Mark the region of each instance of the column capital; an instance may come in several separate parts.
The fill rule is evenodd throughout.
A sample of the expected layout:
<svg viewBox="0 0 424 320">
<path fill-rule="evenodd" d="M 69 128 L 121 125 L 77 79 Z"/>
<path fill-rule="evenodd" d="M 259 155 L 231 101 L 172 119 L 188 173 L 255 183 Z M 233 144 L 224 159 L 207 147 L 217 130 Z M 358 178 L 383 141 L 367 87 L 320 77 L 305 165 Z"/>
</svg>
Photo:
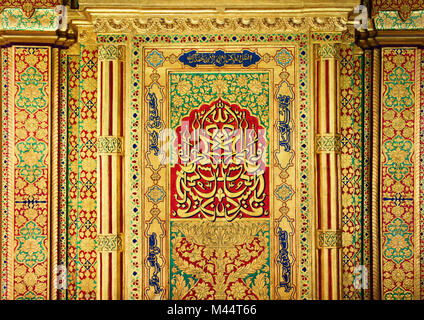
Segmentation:
<svg viewBox="0 0 424 320">
<path fill-rule="evenodd" d="M 340 43 L 330 42 L 326 43 L 319 43 L 315 48 L 315 57 L 321 59 L 339 59 L 340 55 Z"/>
<path fill-rule="evenodd" d="M 125 46 L 123 45 L 109 44 L 99 45 L 99 60 L 124 60 Z"/>
<path fill-rule="evenodd" d="M 341 135 L 337 133 L 322 133 L 320 134 L 316 134 L 316 152 L 319 153 L 340 153 L 341 147 Z"/>
<path fill-rule="evenodd" d="M 317 246 L 319 249 L 326 248 L 341 248 L 342 246 L 342 230 L 317 230 Z"/>
<path fill-rule="evenodd" d="M 98 139 L 97 143 L 98 153 L 100 155 L 122 155 L 123 153 L 123 137 L 117 136 L 99 136 Z"/>
<path fill-rule="evenodd" d="M 123 247 L 122 235 L 123 234 L 120 233 L 116 234 L 98 234 L 97 237 L 97 251 L 100 252 L 115 252 L 122 251 Z"/>
</svg>

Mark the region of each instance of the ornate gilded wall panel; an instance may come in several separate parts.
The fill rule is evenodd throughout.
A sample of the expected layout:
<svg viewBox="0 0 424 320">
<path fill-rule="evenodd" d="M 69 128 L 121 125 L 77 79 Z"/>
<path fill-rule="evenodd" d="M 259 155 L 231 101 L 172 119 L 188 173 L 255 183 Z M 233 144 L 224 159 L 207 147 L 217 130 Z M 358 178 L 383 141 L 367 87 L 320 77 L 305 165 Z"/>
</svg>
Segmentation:
<svg viewBox="0 0 424 320">
<path fill-rule="evenodd" d="M 13 240 L 22 237 L 17 213 L 25 205 L 9 201 L 21 194 L 12 175 L 13 148 L 22 133 L 10 111 L 18 108 L 13 98 L 16 55 L 11 48 L 2 49 L 2 113 L 2 159 L 7 163 L 2 169 L 2 224 L 2 259 L 1 270 L 2 298 L 105 299 L 308 299 L 324 298 L 370 299 L 370 288 L 358 285 L 358 272 L 370 271 L 370 167 L 370 117 L 371 97 L 371 51 L 357 52 L 344 17 L 280 16 L 260 17 L 231 15 L 222 19 L 203 15 L 197 19 L 178 16 L 167 19 L 139 12 L 127 17 L 117 11 L 112 18 L 103 17 L 100 9 L 89 9 L 83 12 L 73 12 L 72 30 L 79 24 L 79 44 L 66 52 L 44 46 L 51 62 L 45 92 L 51 106 L 47 119 L 58 119 L 49 123 L 43 161 L 47 166 L 42 175 L 48 182 L 40 194 L 46 199 L 46 227 L 41 227 L 42 250 L 50 254 L 40 265 L 48 266 L 36 285 L 14 271 L 17 256 L 22 250 L 12 247 Z M 383 188 L 380 194 L 385 209 L 381 211 L 381 260 L 382 274 L 381 285 L 384 298 L 408 298 L 417 296 L 417 282 L 424 280 L 420 270 L 409 271 L 408 263 L 419 267 L 420 248 L 417 223 L 424 223 L 421 215 L 417 215 L 418 183 L 413 180 L 413 220 L 409 221 L 404 213 L 397 213 L 409 228 L 405 231 L 393 231 L 391 211 L 398 203 L 408 203 L 408 198 Z M 1 13 L 1 28 L 10 32 L 22 30 L 48 33 L 57 29 L 52 0 L 43 7 L 6 8 Z M 411 79 L 401 78 L 401 84 L 414 83 L 402 90 L 388 74 L 381 97 L 382 108 L 393 109 L 393 105 L 384 105 L 385 97 L 397 92 L 402 103 L 413 97 L 415 110 L 423 97 L 417 85 L 422 76 L 416 67 L 422 65 L 419 50 L 407 48 L 403 52 L 414 51 L 415 66 L 413 70 L 401 64 Z M 377 29 L 419 29 L 422 25 L 420 10 L 399 16 L 386 8 L 374 16 Z M 402 121 L 382 118 L 382 145 L 376 161 L 380 162 L 382 182 L 389 183 L 394 170 L 399 170 L 399 159 L 389 160 L 383 142 L 394 141 L 389 132 Z M 405 157 L 406 177 L 422 170 L 417 160 L 419 120 L 415 111 L 414 120 L 404 118 L 404 127 L 399 135 L 413 144 L 413 152 Z M 412 236 L 403 241 L 414 254 L 398 265 L 385 255 L 393 251 L 389 232 Z M 332 104 L 329 115 L 336 129 L 323 132 L 316 131 L 319 112 L 326 103 Z M 68 287 L 54 290 L 55 266 L 67 266 Z M 108 132 L 102 125 L 105 118 L 121 122 L 121 132 Z M 337 223 L 320 228 L 318 208 Z M 317 159 L 330 159 L 329 165 L 320 167 L 328 179 L 324 181 L 317 171 Z M 316 254 L 326 251 L 332 259 L 328 264 L 316 259 Z M 393 58 L 387 51 L 380 62 L 390 68 Z M 27 200 L 28 204 L 41 209 L 44 200 Z M 335 68 L 326 74 L 316 67 L 322 66 L 334 64 Z M 403 137 L 406 128 L 413 130 L 413 139 Z M 91 22 L 98 34 L 96 45 L 93 41 Z M 118 164 L 105 169 L 104 164 L 110 159 Z M 102 228 L 110 221 L 117 230 Z M 31 105 L 43 108 L 42 98 Z M 16 282 L 14 294 L 8 283 Z M 37 86 L 27 92 L 39 92 Z M 378 279 L 379 273 L 368 276 Z"/>
<path fill-rule="evenodd" d="M 308 138 L 307 75 L 306 71 L 307 47 L 298 40 L 305 39 L 305 35 L 284 35 L 230 36 L 230 35 L 182 37 L 187 43 L 200 41 L 210 45 L 174 47 L 164 44 L 156 44 L 158 37 L 138 36 L 134 38 L 132 54 L 144 58 L 132 60 L 139 69 L 132 68 L 138 97 L 144 105 L 142 116 L 145 120 L 142 134 L 144 179 L 141 186 L 145 216 L 143 231 L 144 241 L 143 265 L 145 272 L 143 278 L 143 298 L 206 299 L 252 298 L 257 299 L 285 299 L 305 297 L 311 294 L 308 287 L 299 288 L 302 282 L 311 281 L 310 277 L 300 278 L 299 270 L 309 274 L 311 261 L 308 191 L 296 195 L 296 176 L 309 185 Z M 262 161 L 262 173 L 253 177 L 247 173 L 252 167 L 226 163 L 226 168 L 199 158 L 194 170 L 185 164 L 191 153 L 190 136 L 199 131 L 205 134 L 200 139 L 208 142 L 199 149 L 212 144 L 213 138 L 207 133 L 211 125 L 223 130 L 227 124 L 235 129 L 252 129 L 253 136 L 245 138 L 247 158 L 255 156 Z M 231 158 L 237 156 L 236 149 L 231 148 L 221 153 Z M 293 199 L 303 196 L 304 206 L 296 209 Z M 258 44 L 263 39 L 279 42 L 284 46 Z M 222 39 L 233 39 L 224 47 L 214 47 L 213 42 L 223 43 Z M 303 171 L 295 172 L 296 164 L 301 164 Z M 139 86 L 138 77 L 144 80 L 143 87 Z M 295 101 L 301 104 L 299 109 L 293 108 Z M 302 144 L 296 143 L 300 138 L 296 133 L 303 136 Z M 305 212 L 303 216 L 296 214 L 297 210 Z M 168 36 L 159 38 L 166 43 Z M 240 200 L 238 193 L 247 195 Z M 165 138 L 163 128 L 169 134 Z"/>
</svg>

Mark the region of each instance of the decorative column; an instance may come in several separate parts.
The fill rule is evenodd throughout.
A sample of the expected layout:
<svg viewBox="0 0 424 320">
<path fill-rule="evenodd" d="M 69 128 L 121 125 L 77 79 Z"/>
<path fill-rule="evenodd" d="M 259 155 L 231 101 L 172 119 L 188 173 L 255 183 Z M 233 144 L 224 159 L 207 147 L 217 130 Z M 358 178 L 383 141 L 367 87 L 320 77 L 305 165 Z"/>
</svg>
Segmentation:
<svg viewBox="0 0 424 320">
<path fill-rule="evenodd" d="M 331 43 L 317 45 L 315 52 L 314 69 L 315 89 L 315 119 L 316 163 L 315 168 L 317 192 L 316 205 L 316 241 L 317 291 L 316 298 L 326 300 L 341 299 L 341 266 L 340 262 L 342 241 L 340 199 L 340 130 L 338 109 L 339 101 L 339 82 L 338 77 L 339 73 L 338 48 L 337 44 Z"/>
<path fill-rule="evenodd" d="M 123 141 L 124 79 L 124 46 L 110 45 L 99 46 L 99 69 L 98 88 L 99 92 L 98 107 L 98 176 L 98 226 L 97 247 L 98 253 L 97 298 L 101 300 L 115 300 L 123 298 L 122 292 L 123 272 L 123 216 L 124 209 L 123 192 Z"/>
<path fill-rule="evenodd" d="M 380 3 L 374 1 L 372 15 L 374 19 L 367 30 L 358 30 L 357 42 L 362 48 L 370 50 L 373 54 L 372 93 L 372 121 L 371 194 L 371 237 L 372 241 L 371 252 L 371 287 L 373 300 L 400 300 L 423 299 L 424 295 L 423 255 L 423 229 L 422 218 L 424 193 L 422 180 L 424 175 L 423 158 L 424 151 L 423 124 L 424 89 L 422 85 L 424 77 L 423 51 L 424 37 L 417 35 L 417 30 L 424 28 L 424 23 L 418 19 L 413 25 L 402 19 L 414 14 L 418 16 L 424 12 L 421 3 L 414 8 L 410 7 L 413 11 L 403 10 L 391 16 L 387 15 L 387 10 L 396 11 L 400 8 L 394 0 Z"/>
<path fill-rule="evenodd" d="M 0 6 L 0 19 L 2 23 L 0 28 L 1 64 L 1 144 L 2 148 L 1 161 L 1 214 L 0 300 L 30 300 L 62 299 L 66 296 L 66 278 L 57 276 L 65 270 L 65 255 L 66 245 L 62 236 L 66 219 L 66 189 L 59 187 L 65 185 L 66 171 L 65 163 L 66 155 L 66 98 L 65 82 L 62 74 L 66 71 L 63 65 L 63 50 L 75 41 L 74 36 L 63 26 L 64 30 L 59 30 L 58 19 L 54 6 L 59 5 L 60 1 L 43 2 L 43 8 L 35 7 L 31 15 L 27 15 L 21 8 L 6 7 Z M 40 27 L 39 21 L 41 14 L 49 24 Z M 18 25 L 13 23 L 19 21 Z"/>
</svg>

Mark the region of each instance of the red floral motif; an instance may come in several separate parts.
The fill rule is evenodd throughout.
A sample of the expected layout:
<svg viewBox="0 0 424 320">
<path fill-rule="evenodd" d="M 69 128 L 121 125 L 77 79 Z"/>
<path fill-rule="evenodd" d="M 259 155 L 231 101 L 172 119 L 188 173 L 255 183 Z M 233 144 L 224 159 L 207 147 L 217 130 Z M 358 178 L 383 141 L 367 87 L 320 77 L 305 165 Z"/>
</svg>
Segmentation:
<svg viewBox="0 0 424 320">
<path fill-rule="evenodd" d="M 1 4 L 0 5 L 0 13 L 2 12 L 4 8 L 18 8 L 22 9 L 22 10 L 28 18 L 31 17 L 35 9 L 42 8 L 53 8 L 57 6 L 62 4 L 62 0 L 2 0 Z"/>
<path fill-rule="evenodd" d="M 379 11 L 398 11 L 399 15 L 401 19 L 405 20 L 410 16 L 411 11 L 418 10 L 424 10 L 424 0 L 373 0 L 372 6 L 373 10 L 373 17 L 377 15 Z"/>
<path fill-rule="evenodd" d="M 177 256 L 195 270 L 203 275 L 197 282 L 182 298 L 184 300 L 228 299 L 243 300 L 258 300 L 259 298 L 247 284 L 241 279 L 233 276 L 241 272 L 239 270 L 248 269 L 257 260 L 265 254 L 266 247 L 260 241 L 258 237 L 254 237 L 251 241 L 223 250 L 223 248 L 215 248 L 190 242 L 186 238 L 182 238 L 176 245 L 175 250 Z"/>
</svg>

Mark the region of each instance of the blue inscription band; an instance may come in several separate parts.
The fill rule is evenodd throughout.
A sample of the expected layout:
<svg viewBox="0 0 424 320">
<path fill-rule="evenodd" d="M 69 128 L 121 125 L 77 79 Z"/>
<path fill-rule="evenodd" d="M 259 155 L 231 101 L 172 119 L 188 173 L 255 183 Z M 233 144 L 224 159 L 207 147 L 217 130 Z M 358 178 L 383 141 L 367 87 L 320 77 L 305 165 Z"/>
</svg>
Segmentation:
<svg viewBox="0 0 424 320">
<path fill-rule="evenodd" d="M 195 50 L 185 53 L 179 57 L 179 61 L 183 63 L 192 67 L 196 67 L 198 65 L 214 65 L 218 67 L 221 67 L 225 65 L 242 65 L 245 67 L 255 64 L 262 58 L 257 54 L 248 50 L 243 50 L 243 52 L 224 52 L 223 50 L 219 50 L 215 52 L 206 52 L 202 53 Z"/>
</svg>

